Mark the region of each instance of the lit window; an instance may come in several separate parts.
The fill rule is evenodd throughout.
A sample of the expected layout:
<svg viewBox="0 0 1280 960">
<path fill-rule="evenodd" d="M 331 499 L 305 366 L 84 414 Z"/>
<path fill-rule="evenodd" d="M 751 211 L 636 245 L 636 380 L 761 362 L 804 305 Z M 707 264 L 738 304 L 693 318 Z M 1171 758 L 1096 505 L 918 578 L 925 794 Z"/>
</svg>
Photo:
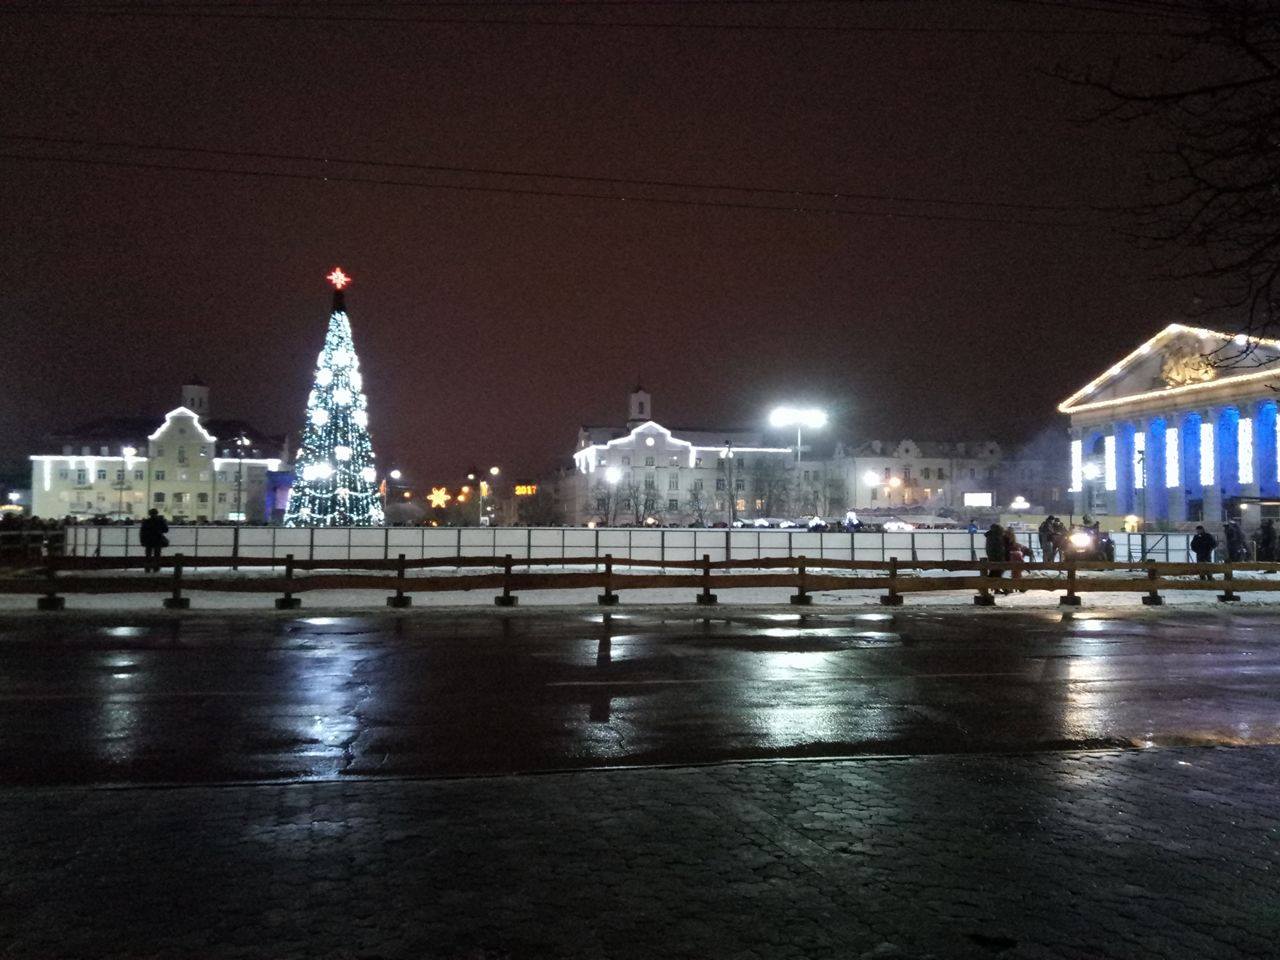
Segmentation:
<svg viewBox="0 0 1280 960">
<path fill-rule="evenodd" d="M 156 470 L 154 473 L 154 480 L 159 481 L 165 481 L 165 470 Z"/>
<path fill-rule="evenodd" d="M 1106 490 L 1113 491 L 1117 489 L 1116 437 L 1108 434 L 1104 439 L 1104 482 Z"/>
<path fill-rule="evenodd" d="M 1143 489 L 1147 488 L 1145 461 L 1145 433 L 1139 431 L 1134 434 L 1133 445 L 1133 463 L 1132 468 L 1134 489 Z"/>
<path fill-rule="evenodd" d="M 1166 452 L 1166 459 L 1165 482 L 1166 488 L 1174 488 L 1180 485 L 1180 465 L 1179 430 L 1175 427 L 1167 427 L 1165 432 Z"/>
<path fill-rule="evenodd" d="M 1241 484 L 1250 484 L 1254 482 L 1254 469 L 1253 464 L 1254 452 L 1253 419 L 1248 416 L 1242 416 L 1238 423 L 1237 437 L 1238 443 L 1238 479 Z"/>
<path fill-rule="evenodd" d="M 1215 472 L 1214 425 L 1209 422 L 1202 422 L 1200 426 L 1200 441 L 1201 447 L 1200 454 L 1199 477 L 1202 486 L 1209 486 L 1215 483 Z"/>
</svg>

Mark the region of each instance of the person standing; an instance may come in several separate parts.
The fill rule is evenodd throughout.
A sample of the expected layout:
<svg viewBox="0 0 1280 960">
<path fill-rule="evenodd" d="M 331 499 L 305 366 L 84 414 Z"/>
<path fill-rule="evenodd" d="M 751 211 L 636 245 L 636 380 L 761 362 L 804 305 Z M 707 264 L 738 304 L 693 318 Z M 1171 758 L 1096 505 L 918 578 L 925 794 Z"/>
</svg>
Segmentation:
<svg viewBox="0 0 1280 960">
<path fill-rule="evenodd" d="M 1224 528 L 1224 535 L 1228 562 L 1235 563 L 1247 559 L 1247 547 L 1243 532 L 1237 520 L 1233 519 L 1228 521 Z"/>
<path fill-rule="evenodd" d="M 144 572 L 160 572 L 160 566 L 161 550 L 168 545 L 167 533 L 169 529 L 168 524 L 155 508 L 151 508 L 147 517 L 140 523 L 139 534 L 139 540 L 145 551 Z"/>
<path fill-rule="evenodd" d="M 1038 527 L 1038 536 L 1043 563 L 1051 563 L 1054 559 L 1054 522 L 1056 518 L 1052 515 L 1048 515 Z"/>
<path fill-rule="evenodd" d="M 1217 539 L 1201 525 L 1195 527 L 1196 533 L 1191 539 L 1190 547 L 1195 556 L 1197 563 L 1205 564 L 1213 562 L 1213 553 L 1217 545 Z M 1200 580 L 1212 580 L 1211 573 L 1200 573 Z"/>
<path fill-rule="evenodd" d="M 1259 551 L 1258 560 L 1266 562 L 1274 562 L 1277 558 L 1277 537 L 1275 528 L 1272 519 L 1263 519 L 1258 535 L 1259 543 Z"/>
<path fill-rule="evenodd" d="M 985 553 L 988 560 L 998 563 L 1003 563 L 1007 558 L 1005 543 L 1005 531 L 1001 525 L 993 522 L 985 534 Z M 991 575 L 998 578 L 1003 575 L 1003 569 L 996 569 Z"/>
</svg>

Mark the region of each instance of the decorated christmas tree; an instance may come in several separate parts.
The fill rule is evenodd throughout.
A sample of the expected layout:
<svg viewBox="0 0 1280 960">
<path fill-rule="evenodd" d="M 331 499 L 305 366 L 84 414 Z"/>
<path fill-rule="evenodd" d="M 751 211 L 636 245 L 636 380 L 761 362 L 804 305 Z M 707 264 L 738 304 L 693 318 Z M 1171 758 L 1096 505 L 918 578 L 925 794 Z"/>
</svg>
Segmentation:
<svg viewBox="0 0 1280 960">
<path fill-rule="evenodd" d="M 367 400 L 362 390 L 362 380 L 342 291 L 351 281 L 338 267 L 327 278 L 335 288 L 333 305 L 324 346 L 318 358 L 313 387 L 308 398 L 302 445 L 295 460 L 295 480 L 290 494 L 284 522 L 286 526 L 375 526 L 384 523 L 384 512 L 377 485 L 377 474 L 368 426 Z"/>
</svg>

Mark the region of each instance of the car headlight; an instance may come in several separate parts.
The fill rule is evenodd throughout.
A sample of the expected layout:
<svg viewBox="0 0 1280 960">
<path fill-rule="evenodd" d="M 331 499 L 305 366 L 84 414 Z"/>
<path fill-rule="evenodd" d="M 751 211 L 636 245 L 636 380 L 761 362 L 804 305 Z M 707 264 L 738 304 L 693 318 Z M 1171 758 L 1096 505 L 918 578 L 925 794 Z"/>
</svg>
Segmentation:
<svg viewBox="0 0 1280 960">
<path fill-rule="evenodd" d="M 1092 534 L 1082 531 L 1078 531 L 1071 534 L 1069 539 L 1072 546 L 1081 549 L 1087 548 L 1091 546 L 1093 542 Z"/>
</svg>

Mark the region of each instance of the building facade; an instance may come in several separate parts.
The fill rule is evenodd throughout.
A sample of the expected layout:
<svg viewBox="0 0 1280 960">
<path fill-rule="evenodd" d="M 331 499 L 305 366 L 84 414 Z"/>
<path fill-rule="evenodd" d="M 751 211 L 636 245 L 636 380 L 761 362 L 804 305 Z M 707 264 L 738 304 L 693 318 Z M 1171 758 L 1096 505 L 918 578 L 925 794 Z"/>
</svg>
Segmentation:
<svg viewBox="0 0 1280 960">
<path fill-rule="evenodd" d="M 1158 527 L 1176 527 L 1197 522 L 1218 522 L 1253 501 L 1280 496 L 1277 474 L 1277 408 L 1274 364 L 1280 360 L 1280 342 L 1175 324 L 1171 324 L 1060 404 L 1059 410 L 1070 417 L 1070 466 L 1071 490 L 1076 511 L 1097 516 L 1123 516 Z"/>
<path fill-rule="evenodd" d="M 582 426 L 573 456 L 574 471 L 555 484 L 566 524 L 575 525 L 617 525 L 723 524 L 780 513 L 783 507 L 782 495 L 788 480 L 795 448 L 767 444 L 761 431 L 737 429 L 698 429 L 668 428 L 654 420 L 650 393 L 638 388 L 630 394 L 625 427 Z"/>
<path fill-rule="evenodd" d="M 106 418 L 54 435 L 49 442 L 61 452 L 32 455 L 32 515 L 52 518 L 140 520 L 152 507 L 174 522 L 270 522 L 283 504 L 281 497 L 289 487 L 286 439 L 268 437 L 241 421 L 209 419 L 209 389 L 201 383 L 184 385 L 181 403 L 158 422 L 142 418 Z"/>
</svg>

